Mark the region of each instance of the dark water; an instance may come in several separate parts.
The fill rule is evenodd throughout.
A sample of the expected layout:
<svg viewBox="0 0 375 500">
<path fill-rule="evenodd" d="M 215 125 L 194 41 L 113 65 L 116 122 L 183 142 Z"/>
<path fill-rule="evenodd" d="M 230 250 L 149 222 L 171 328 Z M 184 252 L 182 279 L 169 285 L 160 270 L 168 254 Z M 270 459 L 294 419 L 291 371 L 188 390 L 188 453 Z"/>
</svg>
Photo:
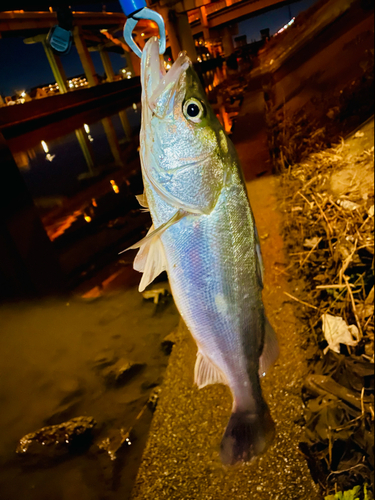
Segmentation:
<svg viewBox="0 0 375 500">
<path fill-rule="evenodd" d="M 0 306 L 0 381 L 0 496 L 1 500 L 82 499 L 127 499 L 137 470 L 152 414 L 147 408 L 141 418 L 135 419 L 146 403 L 152 390 L 150 386 L 160 384 L 168 359 L 159 345 L 163 339 L 177 324 L 178 316 L 172 299 L 157 305 L 142 298 L 135 286 L 95 299 L 85 299 L 75 296 L 65 299 L 58 299 Z M 15 451 L 20 438 L 47 425 L 57 424 L 79 416 L 93 416 L 97 423 L 91 445 L 76 456 L 68 453 L 55 460 L 18 456 Z M 145 367 L 124 385 L 109 387 L 98 364 L 103 357 L 110 361 L 120 358 L 134 362 L 145 363 Z M 122 428 L 125 432 L 134 427 L 134 443 L 118 453 L 118 458 L 112 462 L 107 453 L 97 447 L 104 439 L 119 435 Z"/>
<path fill-rule="evenodd" d="M 137 145 L 140 122 L 140 106 L 138 102 L 124 110 L 132 136 L 126 134 L 118 113 L 121 103 L 118 108 L 98 109 L 34 131 L 8 142 L 26 183 L 33 197 L 63 269 L 79 286 L 65 298 L 20 303 L 0 306 L 0 500 L 79 499 L 129 499 L 133 480 L 137 471 L 152 415 L 146 404 L 153 388 L 160 385 L 168 358 L 161 348 L 161 341 L 177 326 L 178 316 L 171 296 L 158 305 L 144 299 L 136 288 L 141 276 L 130 268 L 132 256 L 119 257 L 117 253 L 129 236 L 136 240 L 150 223 L 148 215 L 141 213 L 134 195 L 142 192 Z M 78 416 L 92 416 L 96 422 L 92 439 L 83 450 L 70 450 L 55 458 L 21 456 L 16 454 L 17 444 L 24 435 L 46 426 L 58 424 Z M 97 362 L 104 358 L 110 364 L 120 360 L 145 364 L 126 384 L 109 384 Z M 112 460 L 107 452 L 100 449 L 100 444 L 108 438 L 116 440 L 133 428 L 131 444 L 118 451 L 116 460 Z M 87 136 L 94 165 L 89 165 L 75 133 L 78 128 Z M 103 286 L 117 280 L 117 286 Z M 43 149 L 42 140 L 46 143 L 48 152 Z M 169 286 L 160 282 L 157 287 Z"/>
<path fill-rule="evenodd" d="M 55 124 L 51 132 L 51 128 L 41 129 L 12 140 L 10 146 L 22 174 L 34 198 L 39 198 L 55 196 L 72 196 L 86 186 L 83 180 L 90 170 L 75 131 L 81 129 L 87 137 L 94 165 L 93 169 L 96 174 L 104 171 L 113 165 L 115 161 L 101 117 L 106 114 L 104 110 L 98 110 L 94 113 L 87 113 L 77 119 L 69 119 L 59 124 Z M 125 170 L 128 162 L 124 152 L 129 141 L 124 132 L 118 112 L 106 117 L 113 126 L 114 139 L 118 144 L 118 154 L 122 156 L 122 166 Z M 140 103 L 134 103 L 134 105 L 123 110 L 127 117 L 133 138 L 138 135 L 140 124 Z M 42 141 L 47 145 L 48 153 L 43 149 Z M 92 175 L 93 181 L 96 175 Z"/>
</svg>

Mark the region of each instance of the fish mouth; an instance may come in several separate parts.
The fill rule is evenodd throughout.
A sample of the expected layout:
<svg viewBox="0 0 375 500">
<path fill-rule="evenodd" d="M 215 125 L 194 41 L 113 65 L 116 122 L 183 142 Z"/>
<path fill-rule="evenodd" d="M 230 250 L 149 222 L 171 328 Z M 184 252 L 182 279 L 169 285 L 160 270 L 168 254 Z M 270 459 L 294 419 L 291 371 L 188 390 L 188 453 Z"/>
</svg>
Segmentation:
<svg viewBox="0 0 375 500">
<path fill-rule="evenodd" d="M 167 73 L 164 64 L 164 59 L 159 53 L 159 38 L 154 36 L 147 41 L 142 54 L 142 86 L 145 91 L 148 105 L 152 108 L 166 90 L 174 86 L 179 80 L 182 73 L 187 70 L 191 63 L 190 59 L 185 51 L 180 53 L 168 72 Z"/>
</svg>

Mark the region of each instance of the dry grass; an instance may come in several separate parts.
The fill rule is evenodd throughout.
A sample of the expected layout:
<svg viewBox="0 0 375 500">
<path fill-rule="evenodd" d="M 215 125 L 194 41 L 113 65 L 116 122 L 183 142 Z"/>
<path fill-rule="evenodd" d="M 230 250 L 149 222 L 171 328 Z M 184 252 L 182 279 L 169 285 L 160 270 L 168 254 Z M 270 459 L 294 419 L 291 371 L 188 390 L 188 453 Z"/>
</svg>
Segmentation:
<svg viewBox="0 0 375 500">
<path fill-rule="evenodd" d="M 363 373 L 356 373 L 358 363 L 365 362 L 369 368 L 374 361 L 374 163 L 374 148 L 362 150 L 343 141 L 335 147 L 310 154 L 303 163 L 286 166 L 281 155 L 278 162 L 281 178 L 280 204 L 285 217 L 283 230 L 289 259 L 289 266 L 281 271 L 292 280 L 297 280 L 294 295 L 288 294 L 290 299 L 296 301 L 301 315 L 306 325 L 305 338 L 319 349 L 311 370 L 318 374 L 325 373 L 321 368 L 329 366 L 328 373 L 333 373 L 341 362 L 347 363 L 347 377 L 361 377 Z M 330 393 L 329 385 L 332 381 L 329 376 L 318 380 L 329 380 L 328 385 L 321 385 L 318 393 L 309 391 L 307 382 L 306 419 L 306 437 L 308 443 L 302 443 L 314 478 L 321 486 L 325 494 L 332 493 L 333 488 L 342 488 L 368 481 L 371 459 L 365 458 L 369 451 L 368 444 L 373 438 L 371 430 L 374 420 L 373 398 L 371 388 L 367 388 L 370 399 L 368 404 L 363 403 L 365 389 L 362 385 L 362 412 L 349 408 L 339 394 Z M 322 315 L 326 313 L 342 317 L 348 325 L 356 325 L 359 331 L 360 341 L 356 347 L 346 347 L 341 355 L 322 355 L 327 345 L 322 331 Z M 331 428 L 325 429 L 324 410 L 332 421 L 341 421 L 352 430 L 349 434 L 339 426 L 331 437 Z M 352 461 L 345 461 L 338 451 L 338 442 L 345 442 Z M 354 432 L 360 433 L 363 437 L 363 448 L 358 452 L 357 442 Z M 322 410 L 323 402 L 332 398 L 329 408 Z M 323 430 L 328 432 L 328 441 L 318 436 Z M 295 153 L 286 151 L 289 158 Z M 333 451 L 336 465 L 332 465 Z M 287 150 L 288 146 L 285 141 L 282 146 Z M 346 470 L 347 462 L 351 467 Z"/>
<path fill-rule="evenodd" d="M 374 239 L 373 233 L 374 225 L 373 207 L 374 203 L 373 173 L 374 169 L 373 150 L 366 150 L 359 154 L 350 153 L 350 147 L 343 141 L 337 147 L 311 154 L 305 162 L 286 169 L 281 166 L 283 173 L 281 179 L 283 193 L 281 207 L 285 215 L 284 233 L 290 260 L 290 273 L 304 280 L 306 286 L 299 299 L 313 306 L 316 312 L 310 311 L 313 328 L 317 326 L 323 313 L 327 312 L 344 318 L 348 324 L 356 324 L 363 337 L 358 353 L 373 359 L 374 351 L 374 331 L 373 308 L 371 301 L 373 297 Z M 315 332 L 320 340 L 321 331 Z"/>
</svg>

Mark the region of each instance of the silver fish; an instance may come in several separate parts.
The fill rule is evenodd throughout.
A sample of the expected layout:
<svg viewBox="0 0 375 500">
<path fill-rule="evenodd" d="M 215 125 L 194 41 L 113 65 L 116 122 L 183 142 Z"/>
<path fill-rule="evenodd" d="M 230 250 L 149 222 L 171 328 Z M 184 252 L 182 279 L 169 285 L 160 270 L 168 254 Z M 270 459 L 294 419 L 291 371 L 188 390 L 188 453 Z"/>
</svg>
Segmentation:
<svg viewBox="0 0 375 500">
<path fill-rule="evenodd" d="M 266 318 L 262 301 L 262 264 L 258 237 L 242 174 L 234 147 L 211 108 L 197 76 L 186 53 L 181 53 L 167 74 L 159 54 L 159 40 L 155 37 L 146 42 L 141 63 L 142 103 L 142 121 L 140 139 L 140 153 L 145 192 L 138 198 L 141 205 L 149 208 L 154 223 L 147 236 L 131 248 L 140 248 L 134 263 L 134 268 L 144 273 L 139 287 L 141 292 L 161 271 L 167 271 L 174 300 L 181 315 L 198 346 L 198 351 L 195 369 L 195 382 L 200 388 L 210 384 L 223 383 L 228 385 L 233 396 L 232 414 L 222 440 L 220 454 L 223 463 L 228 464 L 250 460 L 266 450 L 274 435 L 274 425 L 267 405 L 263 398 L 259 379 L 278 356 L 278 349 L 276 337 Z"/>
</svg>

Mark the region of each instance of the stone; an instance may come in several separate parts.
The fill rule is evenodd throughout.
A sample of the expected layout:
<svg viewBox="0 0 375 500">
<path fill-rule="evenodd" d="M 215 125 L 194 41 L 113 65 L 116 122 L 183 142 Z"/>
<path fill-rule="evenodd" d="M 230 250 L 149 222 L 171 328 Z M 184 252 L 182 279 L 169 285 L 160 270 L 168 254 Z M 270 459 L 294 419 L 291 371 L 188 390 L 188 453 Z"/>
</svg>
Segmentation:
<svg viewBox="0 0 375 500">
<path fill-rule="evenodd" d="M 112 350 L 107 350 L 109 351 L 104 351 L 96 356 L 93 362 L 94 369 L 100 370 L 114 364 L 118 361 L 118 357 L 114 351 Z"/>
<path fill-rule="evenodd" d="M 153 289 L 144 291 L 142 294 L 143 298 L 147 300 L 153 300 L 154 304 L 158 304 L 161 299 L 162 298 L 168 295 L 168 291 L 164 288 L 156 288 L 158 289 Z"/>
<path fill-rule="evenodd" d="M 142 391 L 146 391 L 150 389 L 152 389 L 159 386 L 161 384 L 162 380 L 162 379 L 160 376 L 159 378 L 153 381 L 148 379 L 144 381 L 141 385 L 141 387 Z"/>
<path fill-rule="evenodd" d="M 116 363 L 106 368 L 102 371 L 102 375 L 104 378 L 106 385 L 116 387 L 121 386 L 125 384 L 132 378 L 136 375 L 144 368 L 145 364 L 143 363 L 132 362 L 121 357 Z"/>
<path fill-rule="evenodd" d="M 121 428 L 122 429 L 115 429 L 111 430 L 108 436 L 98 443 L 98 449 L 107 453 L 111 461 L 117 460 L 117 454 L 121 451 L 127 449 L 131 445 L 134 438 L 134 434 L 133 430 L 127 431 Z"/>
<path fill-rule="evenodd" d="M 172 351 L 173 347 L 176 343 L 176 331 L 174 330 L 165 337 L 161 343 L 161 347 L 163 351 L 166 355 L 170 355 Z"/>
<path fill-rule="evenodd" d="M 28 434 L 21 438 L 16 450 L 19 455 L 34 456 L 38 456 L 42 458 L 56 458 L 69 453 L 90 446 L 92 437 L 91 431 L 97 423 L 93 417 L 80 416 L 60 424 L 44 427 L 37 431 Z"/>
<path fill-rule="evenodd" d="M 158 403 L 160 395 L 162 390 L 161 387 L 157 387 L 151 394 L 147 402 L 147 405 L 149 409 L 153 412 L 154 412 Z"/>
</svg>

